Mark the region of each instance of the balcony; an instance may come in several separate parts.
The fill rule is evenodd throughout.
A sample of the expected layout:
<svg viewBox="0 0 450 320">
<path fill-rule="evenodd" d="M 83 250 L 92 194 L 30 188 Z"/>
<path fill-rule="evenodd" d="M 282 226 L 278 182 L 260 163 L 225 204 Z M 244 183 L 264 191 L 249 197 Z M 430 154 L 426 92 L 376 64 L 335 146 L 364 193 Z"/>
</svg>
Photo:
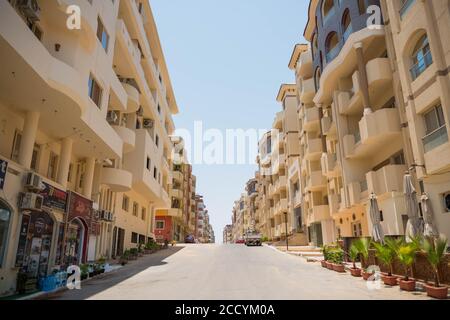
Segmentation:
<svg viewBox="0 0 450 320">
<path fill-rule="evenodd" d="M 172 197 L 179 198 L 177 199 L 182 199 L 184 198 L 183 193 L 183 191 L 179 188 L 171 188 L 170 195 Z"/>
<path fill-rule="evenodd" d="M 319 120 L 320 122 L 319 108 L 317 107 L 312 107 L 310 108 L 306 108 L 305 110 L 305 114 L 303 122 L 303 129 L 308 132 L 315 131 L 319 130 Z"/>
<path fill-rule="evenodd" d="M 134 131 L 126 127 L 122 126 L 113 126 L 113 128 L 120 138 L 122 139 L 123 143 L 123 152 L 126 153 L 131 152 L 135 147 L 136 139 L 136 135 Z"/>
<path fill-rule="evenodd" d="M 337 158 L 337 154 L 335 154 L 325 153 L 324 155 L 323 153 L 321 160 L 322 174 L 327 177 L 329 178 L 333 178 L 338 177 L 340 173 Z"/>
<path fill-rule="evenodd" d="M 312 52 L 309 50 L 302 53 L 301 54 L 297 63 L 297 76 L 304 78 L 307 78 L 312 75 L 313 62 L 312 59 Z"/>
<path fill-rule="evenodd" d="M 282 128 L 282 124 L 283 122 L 284 112 L 282 111 L 277 113 L 276 114 L 272 127 L 275 129 L 281 130 Z"/>
<path fill-rule="evenodd" d="M 309 224 L 314 223 L 316 223 L 320 222 L 324 220 L 330 219 L 330 212 L 329 205 L 313 205 L 313 207 L 308 209 L 308 222 Z"/>
<path fill-rule="evenodd" d="M 381 109 L 373 113 L 364 115 L 362 119 L 359 123 L 359 131 L 352 135 L 348 135 L 344 136 L 344 144 L 345 156 L 348 158 L 361 158 L 370 156 L 380 151 L 386 143 L 393 143 L 393 141 L 401 137 L 401 130 L 398 110 L 393 108 L 389 109 Z"/>
<path fill-rule="evenodd" d="M 179 182 L 180 182 L 180 183 L 184 181 L 184 176 L 182 172 L 177 170 L 174 170 L 173 173 L 173 178 Z"/>
<path fill-rule="evenodd" d="M 319 191 L 325 189 L 326 189 L 326 185 L 327 181 L 325 177 L 324 175 L 323 177 L 322 171 L 312 171 L 310 175 L 307 184 L 306 191 Z"/>
<path fill-rule="evenodd" d="M 275 183 L 274 188 L 275 188 L 275 192 L 278 193 L 283 189 L 286 189 L 287 185 L 287 180 L 286 176 L 279 176 L 279 177 Z"/>
<path fill-rule="evenodd" d="M 110 187 L 113 192 L 127 192 L 131 190 L 132 184 L 132 180 L 133 178 L 131 173 L 125 170 L 113 168 L 102 168 L 101 177 L 101 184 L 104 184 Z"/>
<path fill-rule="evenodd" d="M 383 94 L 387 90 L 391 90 L 392 78 L 392 72 L 390 63 L 389 58 L 376 58 L 369 61 L 366 65 L 366 70 L 368 82 L 369 90 L 369 94 L 371 97 L 375 96 L 380 93 Z"/>
<path fill-rule="evenodd" d="M 127 113 L 132 113 L 137 112 L 140 106 L 140 94 L 138 88 L 134 85 L 129 82 L 127 82 L 124 78 L 121 82 L 121 83 L 128 97 L 127 102 Z"/>
<path fill-rule="evenodd" d="M 127 21 L 130 28 L 130 32 L 131 36 L 135 39 L 139 39 L 140 46 L 142 51 L 145 56 L 149 56 L 151 54 L 150 49 L 150 45 L 148 41 L 146 32 L 144 28 L 144 22 L 143 17 L 140 13 L 135 0 L 130 1 L 121 1 L 120 6 L 123 14 Z"/>
<path fill-rule="evenodd" d="M 353 206 L 360 205 L 361 199 L 361 195 L 364 191 L 368 191 L 367 190 L 363 190 L 363 186 L 367 186 L 366 182 L 360 181 L 356 181 L 358 182 L 353 182 L 347 185 L 347 189 L 349 194 L 349 202 L 350 206 Z"/>
<path fill-rule="evenodd" d="M 322 131 L 323 135 L 331 135 L 336 133 L 336 127 L 331 117 L 327 116 L 324 116 L 321 120 Z"/>
<path fill-rule="evenodd" d="M 450 151 L 448 135 L 447 129 L 444 125 L 422 139 L 424 147 L 425 153 L 425 163 L 427 170 L 427 174 L 436 174 L 445 170 L 448 170 L 449 164 L 450 155 Z"/>
<path fill-rule="evenodd" d="M 323 147 L 322 140 L 317 138 L 315 139 L 308 139 L 307 144 L 305 155 L 305 159 L 310 160 L 319 160 L 323 151 Z"/>
<path fill-rule="evenodd" d="M 300 100 L 305 103 L 312 102 L 316 92 L 315 91 L 315 87 L 314 80 L 315 79 L 311 78 L 306 80 L 304 79 L 303 78 L 302 85 L 302 86 L 300 94 Z"/>
<path fill-rule="evenodd" d="M 281 215 L 285 212 L 287 212 L 288 206 L 287 199 L 280 199 L 280 201 L 276 204 L 275 209 L 274 215 Z"/>
<path fill-rule="evenodd" d="M 366 179 L 368 187 L 369 192 L 374 192 L 378 197 L 386 193 L 395 192 L 399 193 L 403 192 L 403 177 L 406 170 L 407 172 L 407 167 L 404 165 L 388 165 L 376 171 L 371 171 L 366 174 Z"/>
</svg>

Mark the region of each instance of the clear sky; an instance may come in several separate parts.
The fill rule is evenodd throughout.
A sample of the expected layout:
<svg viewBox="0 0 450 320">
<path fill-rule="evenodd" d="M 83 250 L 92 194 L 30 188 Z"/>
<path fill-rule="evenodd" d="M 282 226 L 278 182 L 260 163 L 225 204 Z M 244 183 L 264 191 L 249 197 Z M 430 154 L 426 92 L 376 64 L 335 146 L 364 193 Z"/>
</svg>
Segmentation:
<svg viewBox="0 0 450 320">
<path fill-rule="evenodd" d="M 174 118 L 176 127 L 193 130 L 195 121 L 202 121 L 204 130 L 214 128 L 225 131 L 227 129 L 270 129 L 276 112 L 281 111 L 281 106 L 275 101 L 280 84 L 294 82 L 294 74 L 287 67 L 294 45 L 304 41 L 302 34 L 306 23 L 309 1 L 305 0 L 150 0 L 156 21 L 180 112 Z M 256 165 L 218 165 L 194 164 L 193 170 L 197 178 L 197 193 L 204 195 L 205 203 L 209 211 L 216 236 L 216 242 L 222 242 L 222 230 L 225 225 L 231 223 L 231 212 L 234 200 L 238 199 L 244 190 L 245 182 L 252 177 L 256 169 Z M 256 144 L 250 148 L 257 149 Z"/>
</svg>

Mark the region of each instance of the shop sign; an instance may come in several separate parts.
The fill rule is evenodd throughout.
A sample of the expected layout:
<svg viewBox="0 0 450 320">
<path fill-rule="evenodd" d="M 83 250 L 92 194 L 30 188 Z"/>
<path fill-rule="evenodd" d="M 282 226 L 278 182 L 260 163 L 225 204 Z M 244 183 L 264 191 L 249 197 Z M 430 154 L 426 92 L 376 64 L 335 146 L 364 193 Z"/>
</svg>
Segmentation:
<svg viewBox="0 0 450 320">
<path fill-rule="evenodd" d="M 0 190 L 2 190 L 3 189 L 6 177 L 7 168 L 8 166 L 8 162 L 0 159 Z"/>
<path fill-rule="evenodd" d="M 75 218 L 82 218 L 89 226 L 90 224 L 93 212 L 93 201 L 89 200 L 74 192 L 70 192 L 69 199 L 68 222 Z"/>
<path fill-rule="evenodd" d="M 45 188 L 38 193 L 44 197 L 43 205 L 45 206 L 45 207 L 57 209 L 66 212 L 67 198 L 68 197 L 67 192 L 66 192 L 62 190 L 58 189 L 47 183 L 43 182 L 44 187 Z"/>
</svg>

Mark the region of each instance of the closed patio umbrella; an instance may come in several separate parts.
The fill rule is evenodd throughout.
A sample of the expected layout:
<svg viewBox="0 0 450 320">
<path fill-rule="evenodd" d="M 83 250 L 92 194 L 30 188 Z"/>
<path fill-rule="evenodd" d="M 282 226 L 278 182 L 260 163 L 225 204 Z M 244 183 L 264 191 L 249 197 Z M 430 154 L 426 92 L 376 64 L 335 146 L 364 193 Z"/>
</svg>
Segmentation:
<svg viewBox="0 0 450 320">
<path fill-rule="evenodd" d="M 429 194 L 423 193 L 421 200 L 422 213 L 423 213 L 424 226 L 423 235 L 427 237 L 438 237 L 439 235 L 434 225 L 433 220 L 433 213 L 430 201 L 428 195 Z"/>
<path fill-rule="evenodd" d="M 371 192 L 370 199 L 370 216 L 372 223 L 372 236 L 375 242 L 376 241 L 382 243 L 384 243 L 384 232 L 381 225 L 381 217 L 377 199 L 375 194 Z"/>
<path fill-rule="evenodd" d="M 416 191 L 412 182 L 412 176 L 406 171 L 404 178 L 403 185 L 404 189 L 404 193 L 406 208 L 406 212 L 408 216 L 408 220 L 405 232 L 406 240 L 410 242 L 410 238 L 413 238 L 420 234 L 420 222 L 418 212 L 419 211 Z"/>
</svg>

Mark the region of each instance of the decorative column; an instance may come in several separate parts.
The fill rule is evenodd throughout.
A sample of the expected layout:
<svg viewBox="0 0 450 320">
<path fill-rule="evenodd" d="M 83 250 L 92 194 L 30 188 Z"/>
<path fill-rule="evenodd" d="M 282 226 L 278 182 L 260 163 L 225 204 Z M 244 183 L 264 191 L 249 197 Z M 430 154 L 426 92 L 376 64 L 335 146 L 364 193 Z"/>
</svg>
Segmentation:
<svg viewBox="0 0 450 320">
<path fill-rule="evenodd" d="M 65 188 L 67 187 L 67 181 L 70 165 L 71 156 L 72 152 L 73 140 L 70 138 L 66 138 L 62 140 L 60 159 L 60 160 L 57 178 L 57 182 Z"/>
<path fill-rule="evenodd" d="M 24 123 L 21 141 L 19 159 L 19 163 L 26 168 L 29 169 L 31 165 L 33 151 L 39 122 L 40 114 L 39 112 L 29 111 L 26 115 Z"/>
<path fill-rule="evenodd" d="M 83 195 L 89 199 L 91 199 L 92 193 L 93 180 L 94 176 L 95 168 L 95 157 L 91 157 L 86 159 L 86 168 L 84 176 L 83 187 Z"/>
</svg>

